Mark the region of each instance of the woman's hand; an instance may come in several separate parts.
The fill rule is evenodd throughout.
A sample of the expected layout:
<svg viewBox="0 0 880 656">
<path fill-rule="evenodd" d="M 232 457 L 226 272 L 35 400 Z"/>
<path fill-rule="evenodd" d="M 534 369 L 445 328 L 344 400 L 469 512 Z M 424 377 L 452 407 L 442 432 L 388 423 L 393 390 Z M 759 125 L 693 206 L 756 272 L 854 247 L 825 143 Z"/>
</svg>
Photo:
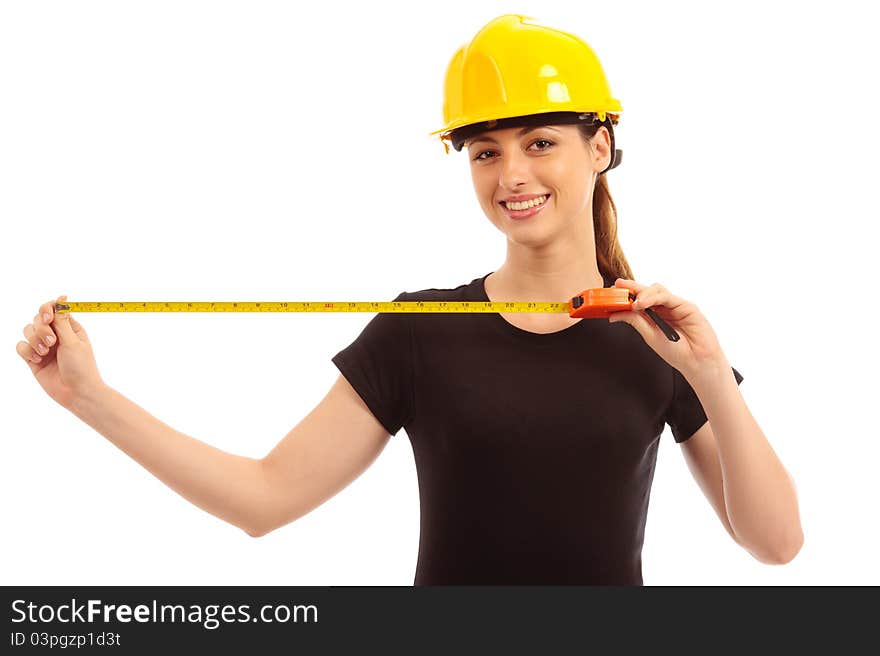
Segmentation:
<svg viewBox="0 0 880 656">
<path fill-rule="evenodd" d="M 632 290 L 637 296 L 630 311 L 615 312 L 609 318 L 609 322 L 623 321 L 631 325 L 651 348 L 667 362 L 681 372 L 685 377 L 694 376 L 706 370 L 716 368 L 727 361 L 714 331 L 695 304 L 672 294 L 660 283 L 647 286 L 630 279 L 617 278 L 613 286 Z M 642 311 L 650 307 L 682 337 L 677 341 L 670 341 L 659 327 Z"/>
<path fill-rule="evenodd" d="M 27 362 L 36 379 L 49 396 L 63 407 L 70 409 L 77 398 L 92 389 L 104 384 L 99 374 L 89 339 L 84 328 L 67 312 L 55 313 L 55 300 L 42 304 L 32 323 L 25 325 L 23 333 L 27 341 L 19 341 L 16 346 L 17 353 Z M 61 295 L 56 302 L 66 302 L 66 295 Z"/>
</svg>

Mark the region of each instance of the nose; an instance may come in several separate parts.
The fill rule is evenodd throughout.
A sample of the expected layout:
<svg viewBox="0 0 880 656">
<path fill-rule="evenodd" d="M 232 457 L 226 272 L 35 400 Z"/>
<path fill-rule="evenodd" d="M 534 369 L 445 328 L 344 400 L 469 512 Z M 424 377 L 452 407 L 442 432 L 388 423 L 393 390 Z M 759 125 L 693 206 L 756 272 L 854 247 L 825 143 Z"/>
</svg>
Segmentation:
<svg viewBox="0 0 880 656">
<path fill-rule="evenodd" d="M 501 162 L 499 184 L 503 189 L 514 191 L 519 187 L 527 183 L 530 175 L 530 165 L 528 156 L 524 153 L 520 153 L 511 149 L 504 154 Z"/>
</svg>

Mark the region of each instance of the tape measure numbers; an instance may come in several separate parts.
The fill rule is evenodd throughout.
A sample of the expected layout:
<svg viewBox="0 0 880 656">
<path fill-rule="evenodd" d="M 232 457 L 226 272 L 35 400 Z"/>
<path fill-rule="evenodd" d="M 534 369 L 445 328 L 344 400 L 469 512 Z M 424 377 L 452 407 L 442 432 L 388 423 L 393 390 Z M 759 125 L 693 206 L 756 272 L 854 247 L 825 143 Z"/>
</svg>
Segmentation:
<svg viewBox="0 0 880 656">
<path fill-rule="evenodd" d="M 74 302 L 56 303 L 55 307 L 58 312 L 326 312 L 369 312 L 491 313 L 568 313 L 573 317 L 605 317 L 612 312 L 631 308 L 630 297 L 635 298 L 629 290 L 621 288 L 596 288 L 587 290 L 565 302 L 483 301 L 390 301 L 372 302 L 342 301 L 322 302 L 318 301 L 298 302 L 199 302 L 195 301 L 117 302 L 108 301 L 96 302 Z"/>
<path fill-rule="evenodd" d="M 55 312 L 359 312 L 382 313 L 561 313 L 566 312 L 573 318 L 606 318 L 615 312 L 630 310 L 636 295 L 626 288 L 588 288 L 565 303 L 544 302 L 456 301 L 311 302 L 198 302 L 194 301 L 124 302 L 68 302 L 55 304 Z M 678 341 L 679 335 L 651 308 L 644 310 L 671 341 Z"/>
<path fill-rule="evenodd" d="M 551 313 L 570 312 L 569 303 L 524 302 L 442 301 L 339 302 L 170 302 L 78 302 L 56 303 L 56 311 L 62 312 L 222 312 L 409 312 L 458 313 L 487 312 L 536 312 Z"/>
</svg>

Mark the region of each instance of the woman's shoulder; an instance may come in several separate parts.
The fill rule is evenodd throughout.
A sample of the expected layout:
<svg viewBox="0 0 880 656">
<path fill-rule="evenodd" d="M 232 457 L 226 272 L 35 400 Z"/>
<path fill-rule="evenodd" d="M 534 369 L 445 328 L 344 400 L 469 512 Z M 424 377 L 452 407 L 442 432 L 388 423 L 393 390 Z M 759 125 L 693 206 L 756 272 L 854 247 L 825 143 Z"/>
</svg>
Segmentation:
<svg viewBox="0 0 880 656">
<path fill-rule="evenodd" d="M 415 291 L 404 291 L 394 300 L 407 301 L 436 301 L 445 300 L 468 301 L 485 300 L 484 289 L 482 283 L 487 274 L 473 279 L 469 282 L 460 284 L 456 286 L 426 288 Z"/>
</svg>

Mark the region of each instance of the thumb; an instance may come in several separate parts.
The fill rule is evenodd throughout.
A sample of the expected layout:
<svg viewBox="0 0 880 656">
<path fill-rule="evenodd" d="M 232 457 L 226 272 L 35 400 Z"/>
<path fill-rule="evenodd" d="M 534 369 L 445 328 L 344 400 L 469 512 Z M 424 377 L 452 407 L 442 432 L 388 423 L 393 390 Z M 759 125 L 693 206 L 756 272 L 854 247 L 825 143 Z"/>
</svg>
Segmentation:
<svg viewBox="0 0 880 656">
<path fill-rule="evenodd" d="M 609 323 L 613 323 L 622 321 L 626 323 L 631 323 L 627 320 L 630 315 L 634 314 L 633 312 L 625 311 L 617 311 L 609 314 L 608 319 Z"/>
<path fill-rule="evenodd" d="M 609 323 L 623 322 L 628 324 L 638 331 L 637 323 L 639 318 L 636 312 L 628 311 L 620 311 L 611 313 L 608 319 Z"/>
<path fill-rule="evenodd" d="M 72 328 L 75 334 L 81 339 L 85 341 L 90 341 L 84 327 L 71 315 L 68 315 L 69 321 Z"/>
<path fill-rule="evenodd" d="M 610 314 L 609 318 L 609 323 L 624 322 L 628 324 L 649 344 L 655 337 L 653 324 L 646 318 L 642 312 L 634 311 L 621 311 Z"/>
<path fill-rule="evenodd" d="M 51 323 L 52 327 L 58 335 L 59 342 L 62 344 L 72 344 L 78 342 L 79 339 L 74 331 L 70 321 L 69 311 L 56 311 L 53 312 L 53 319 Z M 67 296 L 63 295 L 58 297 L 57 302 L 62 303 L 66 302 Z"/>
</svg>

